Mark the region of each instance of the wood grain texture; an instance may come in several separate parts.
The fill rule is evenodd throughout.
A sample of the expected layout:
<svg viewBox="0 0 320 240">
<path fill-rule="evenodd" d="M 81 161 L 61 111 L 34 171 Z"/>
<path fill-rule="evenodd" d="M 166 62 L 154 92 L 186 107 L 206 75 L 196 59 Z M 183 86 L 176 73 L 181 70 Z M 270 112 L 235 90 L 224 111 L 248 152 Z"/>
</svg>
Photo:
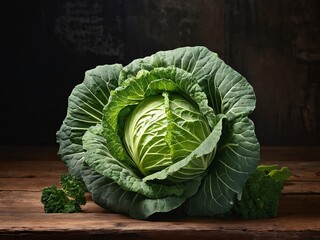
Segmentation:
<svg viewBox="0 0 320 240">
<path fill-rule="evenodd" d="M 320 239 L 320 183 L 319 175 L 320 163 L 320 148 L 278 148 L 266 147 L 262 148 L 262 163 L 270 164 L 275 163 L 281 166 L 289 166 L 293 174 L 286 185 L 279 206 L 279 214 L 277 218 L 247 221 L 236 219 L 225 220 L 210 218 L 187 218 L 177 214 L 172 214 L 166 217 L 162 215 L 156 216 L 147 221 L 135 220 L 121 214 L 115 214 L 101 208 L 92 202 L 89 194 L 87 194 L 88 203 L 83 208 L 83 212 L 74 214 L 45 214 L 40 200 L 42 187 L 58 184 L 59 177 L 66 169 L 56 155 L 56 148 L 52 147 L 15 147 L 8 148 L 0 146 L 0 239 L 111 239 L 185 239 L 269 239 Z"/>
</svg>

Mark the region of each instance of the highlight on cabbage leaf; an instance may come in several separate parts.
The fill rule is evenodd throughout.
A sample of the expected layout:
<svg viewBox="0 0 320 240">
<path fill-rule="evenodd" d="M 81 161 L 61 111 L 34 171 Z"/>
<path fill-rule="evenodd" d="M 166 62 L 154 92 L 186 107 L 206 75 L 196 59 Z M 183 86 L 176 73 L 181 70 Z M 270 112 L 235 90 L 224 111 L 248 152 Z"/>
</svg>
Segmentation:
<svg viewBox="0 0 320 240">
<path fill-rule="evenodd" d="M 249 176 L 256 170 L 260 155 L 260 147 L 254 131 L 254 123 L 247 117 L 255 108 L 256 100 L 254 90 L 245 78 L 225 63 L 214 53 L 204 47 L 196 46 L 158 52 L 150 56 L 135 60 L 125 67 L 119 64 L 98 66 L 94 69 L 87 71 L 83 83 L 76 86 L 69 97 L 67 115 L 57 135 L 57 140 L 60 145 L 59 154 L 71 174 L 83 180 L 94 201 L 102 207 L 120 213 L 125 213 L 136 219 L 145 219 L 156 213 L 167 212 L 179 208 L 191 216 L 214 216 L 226 213 L 233 208 L 235 200 L 241 198 L 243 188 Z"/>
</svg>

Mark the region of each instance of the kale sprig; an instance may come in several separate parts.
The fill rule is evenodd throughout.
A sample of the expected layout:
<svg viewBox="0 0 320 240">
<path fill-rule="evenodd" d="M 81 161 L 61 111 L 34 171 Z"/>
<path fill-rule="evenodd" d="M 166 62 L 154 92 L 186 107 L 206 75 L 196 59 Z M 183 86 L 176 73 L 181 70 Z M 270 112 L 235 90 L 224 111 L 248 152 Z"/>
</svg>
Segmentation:
<svg viewBox="0 0 320 240">
<path fill-rule="evenodd" d="M 278 207 L 283 188 L 285 182 L 291 175 L 290 170 L 286 167 L 279 168 L 278 165 L 260 165 L 255 172 L 250 175 L 242 190 L 242 194 L 238 196 L 232 209 L 220 217 L 226 217 L 237 216 L 246 219 L 255 219 L 275 217 L 277 216 Z"/>
<path fill-rule="evenodd" d="M 86 201 L 85 194 L 86 188 L 84 183 L 68 173 L 61 175 L 60 180 L 61 189 L 59 189 L 54 185 L 47 187 L 42 190 L 41 202 L 43 203 L 44 207 L 44 211 L 47 213 L 72 213 L 81 211 L 81 205 L 85 205 Z"/>
</svg>

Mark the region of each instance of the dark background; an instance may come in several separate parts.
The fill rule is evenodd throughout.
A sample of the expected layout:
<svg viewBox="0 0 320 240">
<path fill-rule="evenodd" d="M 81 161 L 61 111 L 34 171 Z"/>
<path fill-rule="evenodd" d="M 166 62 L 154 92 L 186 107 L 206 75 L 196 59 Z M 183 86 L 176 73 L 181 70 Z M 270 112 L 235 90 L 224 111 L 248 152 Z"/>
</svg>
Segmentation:
<svg viewBox="0 0 320 240">
<path fill-rule="evenodd" d="M 146 56 L 158 51 L 189 45 L 202 45 L 218 53 L 223 60 L 247 78 L 254 88 L 257 96 L 257 107 L 251 118 L 255 121 L 257 135 L 262 145 L 320 145 L 320 0 L 215 0 L 80 0 L 76 1 L 68 0 L 61 1 L 43 0 L 6 0 L 1 2 L 1 49 L 0 138 L 0 145 L 55 145 L 55 133 L 59 128 L 66 114 L 67 98 L 75 85 L 83 81 L 85 71 L 101 64 L 121 63 L 125 65 L 136 58 Z"/>
</svg>

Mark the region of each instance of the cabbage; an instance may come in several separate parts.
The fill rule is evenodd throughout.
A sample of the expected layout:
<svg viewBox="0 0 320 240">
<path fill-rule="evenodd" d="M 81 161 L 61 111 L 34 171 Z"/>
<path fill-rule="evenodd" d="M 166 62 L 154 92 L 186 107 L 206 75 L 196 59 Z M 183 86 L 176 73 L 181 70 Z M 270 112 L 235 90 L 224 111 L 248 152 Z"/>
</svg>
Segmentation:
<svg viewBox="0 0 320 240">
<path fill-rule="evenodd" d="M 234 206 L 234 202 L 241 197 L 243 187 L 250 174 L 256 170 L 260 155 L 260 148 L 254 130 L 254 123 L 247 117 L 255 109 L 255 95 L 252 87 L 245 78 L 223 62 L 216 54 L 204 47 L 196 46 L 158 52 L 148 57 L 135 60 L 125 67 L 119 64 L 99 66 L 86 72 L 84 81 L 74 88 L 69 98 L 67 114 L 60 129 L 57 133 L 57 141 L 60 145 L 59 154 L 71 174 L 84 181 L 93 199 L 98 205 L 116 212 L 129 214 L 132 218 L 145 219 L 153 214 L 161 212 L 168 212 L 180 207 L 187 215 L 212 216 L 226 213 Z"/>
</svg>

